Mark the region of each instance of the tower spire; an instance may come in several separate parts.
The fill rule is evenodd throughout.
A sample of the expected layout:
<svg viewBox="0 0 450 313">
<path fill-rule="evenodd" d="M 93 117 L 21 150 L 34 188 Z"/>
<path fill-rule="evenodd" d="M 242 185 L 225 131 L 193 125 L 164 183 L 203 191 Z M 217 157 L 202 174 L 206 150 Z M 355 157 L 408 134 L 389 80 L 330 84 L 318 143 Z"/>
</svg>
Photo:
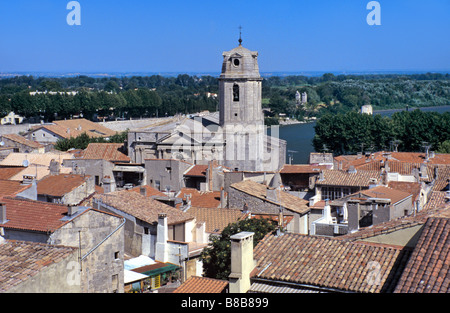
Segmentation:
<svg viewBox="0 0 450 313">
<path fill-rule="evenodd" d="M 239 41 L 238 39 L 239 43 L 239 46 L 243 45 L 242 44 L 242 40 L 241 36 L 242 26 L 239 26 L 240 33 L 239 36 Z"/>
</svg>

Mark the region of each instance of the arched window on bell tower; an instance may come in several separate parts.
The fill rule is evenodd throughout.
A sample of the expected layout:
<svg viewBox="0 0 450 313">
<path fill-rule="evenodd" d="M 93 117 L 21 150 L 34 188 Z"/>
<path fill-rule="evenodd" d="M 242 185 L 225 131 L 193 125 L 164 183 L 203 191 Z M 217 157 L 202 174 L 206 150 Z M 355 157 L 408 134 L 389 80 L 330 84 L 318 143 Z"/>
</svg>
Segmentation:
<svg viewBox="0 0 450 313">
<path fill-rule="evenodd" d="M 233 101 L 237 102 L 238 100 L 239 102 L 239 85 L 235 84 L 233 86 Z"/>
</svg>

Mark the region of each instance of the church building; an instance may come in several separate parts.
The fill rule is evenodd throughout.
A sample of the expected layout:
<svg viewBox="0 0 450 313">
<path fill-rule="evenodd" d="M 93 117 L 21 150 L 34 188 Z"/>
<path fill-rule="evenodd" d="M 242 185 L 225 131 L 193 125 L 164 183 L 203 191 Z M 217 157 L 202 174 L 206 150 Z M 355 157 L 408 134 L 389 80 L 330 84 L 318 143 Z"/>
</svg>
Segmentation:
<svg viewBox="0 0 450 313">
<path fill-rule="evenodd" d="M 242 46 L 242 40 L 239 38 L 239 46 L 223 53 L 222 71 L 219 80 L 219 112 L 193 116 L 179 117 L 177 121 L 145 129 L 139 129 L 128 131 L 128 154 L 133 163 L 144 163 L 146 159 L 176 159 L 195 164 L 207 165 L 210 161 L 214 161 L 234 171 L 277 171 L 285 164 L 286 154 L 286 142 L 278 138 L 278 127 L 271 128 L 271 136 L 267 136 L 267 128 L 265 127 L 261 101 L 262 97 L 262 79 L 259 72 L 258 59 L 258 52 L 252 51 Z"/>
</svg>

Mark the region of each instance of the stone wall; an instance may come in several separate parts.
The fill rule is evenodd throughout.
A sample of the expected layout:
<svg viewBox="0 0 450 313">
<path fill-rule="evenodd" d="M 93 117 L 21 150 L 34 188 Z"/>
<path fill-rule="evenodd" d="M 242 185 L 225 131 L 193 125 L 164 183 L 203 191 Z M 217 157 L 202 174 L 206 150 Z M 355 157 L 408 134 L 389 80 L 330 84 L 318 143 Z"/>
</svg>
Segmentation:
<svg viewBox="0 0 450 313">
<path fill-rule="evenodd" d="M 96 293 L 99 292 L 123 292 L 124 278 L 123 260 L 124 258 L 124 230 L 123 226 L 117 229 L 123 221 L 122 218 L 94 210 L 89 210 L 71 221 L 52 234 L 50 238 L 52 244 L 80 247 L 83 260 L 81 264 L 81 280 L 80 280 L 82 292 Z M 112 234 L 115 229 L 118 230 Z"/>
</svg>

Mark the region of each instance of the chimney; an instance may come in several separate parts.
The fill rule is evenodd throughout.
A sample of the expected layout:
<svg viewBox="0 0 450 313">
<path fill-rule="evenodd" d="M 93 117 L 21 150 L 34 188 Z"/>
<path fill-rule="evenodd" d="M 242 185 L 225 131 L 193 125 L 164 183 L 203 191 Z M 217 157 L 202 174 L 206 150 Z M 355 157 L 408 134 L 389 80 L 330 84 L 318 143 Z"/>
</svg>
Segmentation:
<svg viewBox="0 0 450 313">
<path fill-rule="evenodd" d="M 115 183 L 114 179 L 113 179 L 109 176 L 104 176 L 102 180 L 102 186 L 104 190 L 104 193 L 107 193 L 115 191 L 116 184 Z"/>
<path fill-rule="evenodd" d="M 144 196 L 147 196 L 147 191 L 145 187 L 143 186 L 141 186 L 140 189 L 140 194 Z"/>
<path fill-rule="evenodd" d="M 360 210 L 359 205 L 359 201 L 357 200 L 349 200 L 347 203 L 348 224 L 348 232 L 351 233 L 359 230 Z"/>
<path fill-rule="evenodd" d="M 51 160 L 50 163 L 49 169 L 50 171 L 50 175 L 59 175 L 60 171 L 60 163 L 55 160 Z"/>
<path fill-rule="evenodd" d="M 156 245 L 155 260 L 157 261 L 164 262 L 162 263 L 168 262 L 168 250 L 167 246 L 168 234 L 168 229 L 167 214 L 165 213 L 158 214 L 157 236 Z"/>
<path fill-rule="evenodd" d="M 227 206 L 227 200 L 224 189 L 225 188 L 221 187 L 220 194 L 220 207 L 222 208 L 226 208 Z"/>
<path fill-rule="evenodd" d="M 230 293 L 245 293 L 249 290 L 251 285 L 250 280 L 250 275 L 255 267 L 255 261 L 253 257 L 253 242 L 254 232 L 241 232 L 230 237 L 231 241 L 231 273 L 229 276 L 229 289 Z"/>
<path fill-rule="evenodd" d="M 75 205 L 69 205 L 68 207 L 68 211 L 67 215 L 71 217 L 71 216 L 75 215 L 78 211 L 79 207 Z"/>
<path fill-rule="evenodd" d="M 4 224 L 8 221 L 6 215 L 6 204 L 4 203 L 0 203 L 0 224 Z"/>
<path fill-rule="evenodd" d="M 36 175 L 23 175 L 23 178 L 22 185 L 29 185 L 33 183 L 36 179 Z"/>
</svg>

